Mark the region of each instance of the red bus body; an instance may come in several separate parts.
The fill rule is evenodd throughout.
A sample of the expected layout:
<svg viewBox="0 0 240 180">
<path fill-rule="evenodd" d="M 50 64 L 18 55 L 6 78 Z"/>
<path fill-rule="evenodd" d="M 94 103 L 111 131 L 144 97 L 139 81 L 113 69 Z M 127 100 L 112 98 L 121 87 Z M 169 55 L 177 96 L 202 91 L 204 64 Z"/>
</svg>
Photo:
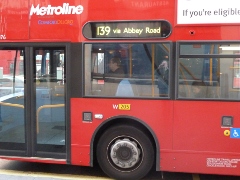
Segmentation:
<svg viewBox="0 0 240 180">
<path fill-rule="evenodd" d="M 175 77 L 171 77 L 172 87 L 170 97 L 165 99 L 153 98 L 119 98 L 89 97 L 82 94 L 71 94 L 71 88 L 84 88 L 84 70 L 83 66 L 84 50 L 79 49 L 79 61 L 81 77 L 73 77 L 74 80 L 82 79 L 82 84 L 76 81 L 71 84 L 66 83 L 66 87 L 69 91 L 67 103 L 65 107 L 70 113 L 65 116 L 68 123 L 66 132 L 68 137 L 65 158 L 52 158 L 51 160 L 32 155 L 31 157 L 18 155 L 7 155 L 1 152 L 1 158 L 37 162 L 56 163 L 86 166 L 94 166 L 94 160 L 97 146 L 95 143 L 107 128 L 124 119 L 131 119 L 132 124 L 136 123 L 144 127 L 149 133 L 154 145 L 154 157 L 157 171 L 164 171 L 198 173 L 236 175 L 240 175 L 240 145 L 238 138 L 229 138 L 230 128 L 240 128 L 240 107 L 239 100 L 218 100 L 214 99 L 198 100 L 177 98 L 176 93 Z M 107 0 L 103 2 L 91 0 L 43 0 L 0 0 L 1 14 L 0 45 L 19 43 L 27 43 L 26 48 L 35 43 L 58 43 L 62 42 L 71 44 L 84 43 L 117 43 L 122 42 L 133 43 L 183 42 L 212 42 L 222 41 L 235 42 L 240 41 L 240 23 L 190 24 L 178 24 L 177 17 L 178 0 L 130 0 Z M 82 30 L 85 24 L 89 22 L 134 21 L 149 21 L 152 20 L 166 20 L 171 26 L 171 34 L 165 38 L 125 39 L 87 39 L 83 34 Z M 34 12 L 33 7 L 67 7 L 67 5 L 78 7 L 78 14 L 48 14 L 46 9 L 39 10 L 43 15 L 37 15 L 38 11 Z M 4 68 L 4 75 L 10 72 L 9 65 L 2 63 L 1 59 L 8 59 L 10 64 L 15 55 L 13 51 L 0 55 L 0 66 Z M 223 127 L 222 120 L 224 116 L 233 118 L 233 125 L 229 127 Z M 92 112 L 92 122 L 83 121 L 83 112 Z M 131 109 L 125 110 L 118 109 L 121 104 L 130 105 Z M 172 62 L 176 62 L 177 55 L 173 55 Z M 102 118 L 95 116 L 101 114 Z M 173 50 L 173 54 L 178 50 Z"/>
</svg>

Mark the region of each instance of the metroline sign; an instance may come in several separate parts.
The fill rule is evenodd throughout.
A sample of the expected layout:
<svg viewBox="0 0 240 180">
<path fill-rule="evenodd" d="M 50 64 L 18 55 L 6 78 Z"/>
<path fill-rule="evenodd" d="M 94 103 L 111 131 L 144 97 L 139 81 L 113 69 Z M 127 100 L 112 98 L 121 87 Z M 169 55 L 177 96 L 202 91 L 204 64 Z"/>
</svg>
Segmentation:
<svg viewBox="0 0 240 180">
<path fill-rule="evenodd" d="M 63 5 L 61 6 L 53 6 L 49 5 L 44 7 L 40 7 L 39 3 L 35 8 L 33 4 L 30 11 L 30 16 L 32 16 L 34 14 L 42 16 L 47 15 L 61 15 L 76 14 L 80 14 L 82 13 L 84 9 L 82 5 L 74 6 L 70 6 L 69 3 L 63 3 Z"/>
</svg>

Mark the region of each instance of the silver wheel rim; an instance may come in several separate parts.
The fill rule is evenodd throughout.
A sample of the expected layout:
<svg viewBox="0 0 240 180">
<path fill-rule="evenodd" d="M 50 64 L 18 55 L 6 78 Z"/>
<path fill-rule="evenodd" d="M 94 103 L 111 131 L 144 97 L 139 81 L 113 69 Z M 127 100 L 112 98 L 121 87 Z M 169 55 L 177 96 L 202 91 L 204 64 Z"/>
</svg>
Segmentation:
<svg viewBox="0 0 240 180">
<path fill-rule="evenodd" d="M 141 158 L 141 156 L 140 158 L 141 152 L 137 145 L 137 142 L 134 141 L 129 139 L 130 138 L 126 138 L 122 139 L 118 139 L 115 143 L 111 145 L 110 153 L 110 157 L 115 166 L 125 169 L 128 169 L 133 167 L 138 163 Z"/>
</svg>

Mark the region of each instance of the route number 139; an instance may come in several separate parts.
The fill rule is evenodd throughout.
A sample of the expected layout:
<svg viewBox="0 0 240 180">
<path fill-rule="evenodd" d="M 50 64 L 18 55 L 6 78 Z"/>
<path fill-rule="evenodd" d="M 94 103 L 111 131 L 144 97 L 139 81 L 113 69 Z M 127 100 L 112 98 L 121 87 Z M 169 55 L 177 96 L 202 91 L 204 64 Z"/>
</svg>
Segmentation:
<svg viewBox="0 0 240 180">
<path fill-rule="evenodd" d="M 97 35 L 100 36 L 109 35 L 111 30 L 112 29 L 108 26 L 101 26 L 97 27 Z"/>
</svg>

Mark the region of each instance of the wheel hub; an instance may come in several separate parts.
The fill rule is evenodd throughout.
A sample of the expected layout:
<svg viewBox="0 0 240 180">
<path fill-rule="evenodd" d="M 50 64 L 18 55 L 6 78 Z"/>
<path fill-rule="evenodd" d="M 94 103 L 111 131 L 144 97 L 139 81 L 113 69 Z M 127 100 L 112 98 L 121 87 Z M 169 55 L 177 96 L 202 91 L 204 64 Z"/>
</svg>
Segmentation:
<svg viewBox="0 0 240 180">
<path fill-rule="evenodd" d="M 139 161 L 140 157 L 140 151 L 137 145 L 134 141 L 130 141 L 129 139 L 125 138 L 126 139 L 118 140 L 115 142 L 116 143 L 112 145 L 110 153 L 110 156 L 115 165 L 122 168 L 130 168 L 132 167 Z"/>
</svg>

